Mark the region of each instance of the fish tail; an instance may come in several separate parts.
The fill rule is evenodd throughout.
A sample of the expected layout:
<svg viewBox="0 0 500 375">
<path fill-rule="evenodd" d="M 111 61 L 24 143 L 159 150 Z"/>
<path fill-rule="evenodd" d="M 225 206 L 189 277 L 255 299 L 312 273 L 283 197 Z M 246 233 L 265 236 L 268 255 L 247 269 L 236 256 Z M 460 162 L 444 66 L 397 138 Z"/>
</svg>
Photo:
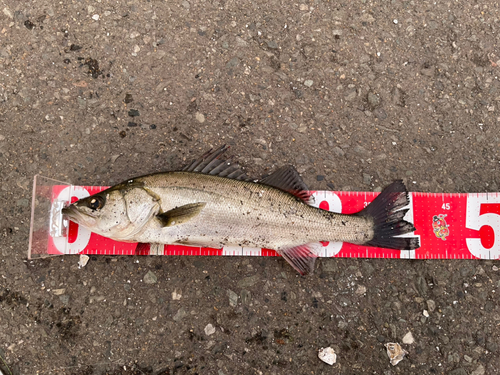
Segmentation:
<svg viewBox="0 0 500 375">
<path fill-rule="evenodd" d="M 374 231 L 373 238 L 366 242 L 365 245 L 383 248 L 405 250 L 414 250 L 420 246 L 418 237 L 395 237 L 416 231 L 413 224 L 403 219 L 408 209 L 401 209 L 409 204 L 409 197 L 408 192 L 404 184 L 401 180 L 397 180 L 388 186 L 364 209 L 355 215 L 370 219 L 374 224 Z"/>
</svg>

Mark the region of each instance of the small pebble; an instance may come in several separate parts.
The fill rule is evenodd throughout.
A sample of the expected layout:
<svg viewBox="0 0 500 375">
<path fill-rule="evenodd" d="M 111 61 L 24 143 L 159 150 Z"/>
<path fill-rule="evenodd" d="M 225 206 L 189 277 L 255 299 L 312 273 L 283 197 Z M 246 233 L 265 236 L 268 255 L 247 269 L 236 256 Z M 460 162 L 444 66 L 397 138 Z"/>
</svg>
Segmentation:
<svg viewBox="0 0 500 375">
<path fill-rule="evenodd" d="M 144 283 L 149 284 L 153 284 L 157 282 L 157 277 L 152 271 L 148 271 L 148 272 L 144 277 L 143 279 Z"/>
<path fill-rule="evenodd" d="M 180 293 L 177 293 L 177 290 L 174 290 L 174 292 L 172 292 L 172 300 L 180 300 L 182 296 Z"/>
<path fill-rule="evenodd" d="M 398 24 L 398 20 L 396 19 L 394 19 L 393 22 L 394 24 Z"/>
<path fill-rule="evenodd" d="M 13 14 L 11 10 L 10 12 L 10 9 L 6 7 L 3 9 L 3 13 L 8 17 L 12 19 L 13 19 Z"/>
<path fill-rule="evenodd" d="M 175 321 L 179 321 L 183 319 L 183 318 L 187 316 L 187 312 L 182 308 L 181 307 L 175 315 L 174 314 L 173 320 Z"/>
<path fill-rule="evenodd" d="M 201 123 L 204 123 L 205 121 L 205 117 L 202 113 L 198 112 L 195 115 L 196 120 Z"/>
<path fill-rule="evenodd" d="M 386 343 L 385 346 L 387 350 L 387 354 L 390 360 L 390 363 L 394 366 L 398 364 L 403 359 L 406 354 L 408 354 L 405 350 L 401 348 L 400 344 L 396 343 Z"/>
<path fill-rule="evenodd" d="M 33 30 L 31 29 L 35 28 L 35 24 L 30 21 L 31 20 L 26 20 L 24 23 L 25 27 L 30 30 Z"/>
<path fill-rule="evenodd" d="M 362 295 L 366 293 L 367 289 L 366 287 L 362 285 L 358 285 L 357 290 L 354 292 L 358 295 Z"/>
<path fill-rule="evenodd" d="M 278 49 L 278 44 L 274 41 L 267 41 L 267 44 L 268 48 L 273 49 Z"/>
<path fill-rule="evenodd" d="M 84 254 L 80 254 L 80 256 L 78 264 L 78 268 L 80 269 L 86 266 L 89 260 L 89 256 L 88 256 Z"/>
<path fill-rule="evenodd" d="M 113 163 L 122 155 L 120 154 L 115 154 L 117 155 L 113 155 L 111 158 L 111 163 Z"/>
<path fill-rule="evenodd" d="M 208 336 L 209 336 L 215 333 L 216 329 L 215 328 L 212 324 L 208 324 L 204 329 L 205 334 Z"/>
<path fill-rule="evenodd" d="M 379 95 L 375 94 L 377 93 L 369 92 L 367 96 L 367 100 L 370 106 L 374 109 L 380 105 L 380 100 L 381 102 Z"/>
<path fill-rule="evenodd" d="M 132 94 L 127 93 L 125 96 L 124 102 L 127 104 L 133 102 L 134 99 L 133 98 Z"/>
<path fill-rule="evenodd" d="M 318 358 L 324 362 L 330 365 L 332 365 L 336 363 L 337 356 L 333 349 L 330 347 L 326 347 L 328 348 L 321 348 L 318 352 Z"/>
<path fill-rule="evenodd" d="M 366 185 L 371 185 L 372 179 L 371 175 L 366 173 L 363 173 L 363 183 Z"/>
<path fill-rule="evenodd" d="M 314 82 L 311 80 L 306 80 L 305 79 L 304 84 L 306 87 L 310 87 L 312 86 Z"/>
<path fill-rule="evenodd" d="M 405 344 L 413 344 L 415 340 L 411 332 L 410 331 L 403 337 L 402 342 Z"/>
<path fill-rule="evenodd" d="M 429 314 L 427 310 L 423 310 L 423 314 L 425 317 L 429 317 Z"/>
<path fill-rule="evenodd" d="M 99 20 L 100 16 L 97 14 L 95 14 L 92 16 L 92 20 L 93 19 L 97 21 Z"/>
<path fill-rule="evenodd" d="M 237 304 L 238 300 L 238 296 L 234 291 L 230 290 L 228 290 L 227 293 L 229 300 L 229 302 L 230 306 L 235 307 Z"/>
<path fill-rule="evenodd" d="M 248 43 L 243 39 L 240 37 L 236 37 L 236 46 L 239 47 L 246 47 Z M 223 47 L 226 48 L 227 50 L 227 47 Z"/>
<path fill-rule="evenodd" d="M 486 373 L 485 370 L 484 366 L 481 364 L 479 364 L 479 365 L 475 370 L 471 372 L 471 375 L 484 375 Z"/>
</svg>

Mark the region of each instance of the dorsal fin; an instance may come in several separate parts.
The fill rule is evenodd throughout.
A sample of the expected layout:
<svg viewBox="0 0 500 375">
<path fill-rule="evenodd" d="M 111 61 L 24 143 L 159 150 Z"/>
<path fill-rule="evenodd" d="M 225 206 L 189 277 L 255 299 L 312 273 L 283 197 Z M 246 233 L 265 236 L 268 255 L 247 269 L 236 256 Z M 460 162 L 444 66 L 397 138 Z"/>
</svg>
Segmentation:
<svg viewBox="0 0 500 375">
<path fill-rule="evenodd" d="M 279 169 L 259 182 L 287 192 L 299 198 L 308 204 L 314 204 L 314 197 L 310 193 L 308 188 L 294 167 L 290 165 L 279 168 Z"/>
<path fill-rule="evenodd" d="M 199 173 L 217 176 L 246 181 L 249 179 L 237 163 L 232 163 L 230 158 L 224 159 L 220 158 L 220 157 L 230 146 L 224 145 L 213 151 L 211 150 L 206 153 L 196 160 L 182 169 L 182 171 Z"/>
</svg>

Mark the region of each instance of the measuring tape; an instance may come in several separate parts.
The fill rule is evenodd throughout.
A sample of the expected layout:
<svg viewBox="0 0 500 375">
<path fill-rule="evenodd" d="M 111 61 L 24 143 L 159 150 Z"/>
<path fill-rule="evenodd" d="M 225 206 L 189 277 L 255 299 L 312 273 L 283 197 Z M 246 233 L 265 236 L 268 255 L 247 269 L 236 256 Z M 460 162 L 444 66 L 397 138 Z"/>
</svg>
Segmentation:
<svg viewBox="0 0 500 375">
<path fill-rule="evenodd" d="M 411 192 L 409 210 L 404 219 L 414 224 L 417 230 L 404 236 L 419 236 L 421 247 L 415 250 L 393 250 L 362 246 L 339 242 L 322 242 L 321 257 L 431 259 L 500 259 L 500 193 L 451 194 L 423 193 Z M 169 255 L 234 256 L 278 256 L 274 250 L 239 247 L 226 247 L 218 249 L 172 245 L 141 245 L 114 241 L 91 232 L 86 229 L 70 221 L 66 235 L 59 228 L 64 227 L 60 208 L 70 200 L 74 201 L 99 192 L 108 187 L 55 185 L 51 187 L 50 197 L 51 207 L 46 249 L 40 250 L 40 246 L 45 246 L 45 240 L 37 244 L 38 250 L 34 253 L 31 248 L 37 233 L 32 230 L 30 237 L 30 254 L 55 255 L 69 254 L 122 255 Z M 316 206 L 323 209 L 345 214 L 356 213 L 368 205 L 379 194 L 371 192 L 348 192 L 314 191 Z M 39 229 L 47 231 L 46 227 Z"/>
</svg>

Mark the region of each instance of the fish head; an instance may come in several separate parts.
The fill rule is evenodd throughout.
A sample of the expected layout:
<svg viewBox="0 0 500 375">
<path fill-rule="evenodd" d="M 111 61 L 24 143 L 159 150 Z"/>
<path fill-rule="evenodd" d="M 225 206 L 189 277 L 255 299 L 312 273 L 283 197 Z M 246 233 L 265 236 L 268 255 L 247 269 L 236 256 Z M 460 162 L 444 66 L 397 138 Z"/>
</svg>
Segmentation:
<svg viewBox="0 0 500 375">
<path fill-rule="evenodd" d="M 65 208 L 62 211 L 70 220 L 96 233 L 109 238 L 120 241 L 134 241 L 134 236 L 142 231 L 152 217 L 156 216 L 161 208 L 158 199 L 141 186 L 126 186 L 126 184 L 120 184 L 88 197 L 79 200 Z"/>
</svg>

